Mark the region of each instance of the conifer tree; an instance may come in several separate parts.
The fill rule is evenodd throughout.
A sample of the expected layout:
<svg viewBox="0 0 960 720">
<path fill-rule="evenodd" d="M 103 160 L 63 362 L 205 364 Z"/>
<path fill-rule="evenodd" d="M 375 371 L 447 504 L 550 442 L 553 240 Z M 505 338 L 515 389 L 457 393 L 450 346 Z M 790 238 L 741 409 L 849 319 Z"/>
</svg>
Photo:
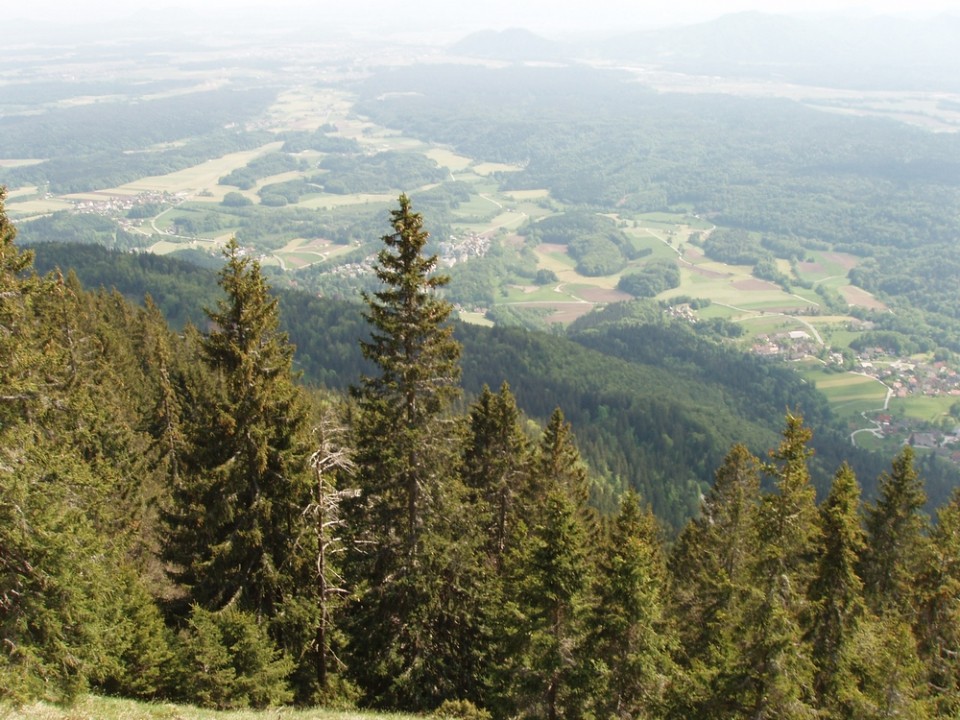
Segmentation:
<svg viewBox="0 0 960 720">
<path fill-rule="evenodd" d="M 585 653 L 592 667 L 594 680 L 590 689 L 592 710 L 597 717 L 619 717 L 642 718 L 662 717 L 668 688 L 674 674 L 672 632 L 665 615 L 666 570 L 655 517 L 641 509 L 638 496 L 631 491 L 623 499 L 611 533 L 601 550 L 590 608 Z"/>
<path fill-rule="evenodd" d="M 921 656 L 925 664 L 929 693 L 934 703 L 934 715 L 938 717 L 956 717 L 960 712 L 960 489 L 954 493 L 949 504 L 940 509 L 923 562 L 918 582 L 919 607 L 915 620 L 915 627 Z"/>
<path fill-rule="evenodd" d="M 234 238 L 225 248 L 226 263 L 220 273 L 220 284 L 227 296 L 208 314 L 215 328 L 201 341 L 200 353 L 214 380 L 202 414 L 191 428 L 194 441 L 186 468 L 173 490 L 173 505 L 166 517 L 169 534 L 164 557 L 174 565 L 173 576 L 186 589 L 190 601 L 212 612 L 233 604 L 262 618 L 273 618 L 307 573 L 303 552 L 295 546 L 303 509 L 309 500 L 309 477 L 306 471 L 305 408 L 291 374 L 293 348 L 278 328 L 277 301 L 271 297 L 257 261 L 245 256 Z"/>
<path fill-rule="evenodd" d="M 530 475 L 528 442 L 520 424 L 520 413 L 508 385 L 505 381 L 497 394 L 493 394 L 486 385 L 470 411 L 469 428 L 463 463 L 463 476 L 465 484 L 476 496 L 482 529 L 488 539 L 489 551 L 498 568 L 502 567 L 503 556 L 519 515 L 518 506 L 522 507 L 530 501 L 528 484 Z"/>
<path fill-rule="evenodd" d="M 679 716 L 713 717 L 720 713 L 720 708 L 732 702 L 718 685 L 718 679 L 731 676 L 737 659 L 744 600 L 751 582 L 749 575 L 757 549 L 757 515 L 760 498 L 760 461 L 742 444 L 733 446 L 716 472 L 714 484 L 702 502 L 700 516 L 690 521 L 678 537 L 670 562 L 674 618 L 681 642 L 681 660 L 685 673 L 674 703 Z"/>
<path fill-rule="evenodd" d="M 914 467 L 914 450 L 908 445 L 893 459 L 891 472 L 882 476 L 880 480 L 879 496 L 875 504 L 868 506 L 866 516 L 868 543 L 862 559 L 862 573 L 867 598 L 873 608 L 879 613 L 896 612 L 905 615 L 909 613 L 914 595 L 914 582 L 926 544 L 927 520 L 922 511 L 926 498 L 921 481 Z"/>
<path fill-rule="evenodd" d="M 145 671 L 139 678 L 109 668 L 159 662 L 166 648 L 157 612 L 150 613 L 152 602 L 132 578 L 127 556 L 136 522 L 127 518 L 134 497 L 134 481 L 144 475 L 141 440 L 133 428 L 132 409 L 120 390 L 127 381 L 104 354 L 113 332 L 108 319 L 98 317 L 97 301 L 81 291 L 73 276 L 65 279 L 59 273 L 43 279 L 28 275 L 31 257 L 14 247 L 15 232 L 4 213 L 0 191 L 0 633 L 4 640 L 0 656 L 0 696 L 20 701 L 36 697 L 63 702 L 92 683 L 114 681 L 122 691 L 154 693 L 160 672 Z M 109 618 L 140 616 L 139 644 L 123 644 Z"/>
<path fill-rule="evenodd" d="M 542 434 L 533 462 L 527 522 L 529 529 L 504 560 L 506 606 L 503 627 L 504 658 L 496 684 L 508 694 L 501 698 L 502 712 L 534 717 L 579 716 L 587 704 L 589 677 L 586 656 L 582 649 L 585 638 L 585 617 L 591 574 L 590 558 L 594 555 L 598 530 L 593 512 L 587 505 L 587 473 L 568 424 L 559 408 L 555 410 Z"/>
<path fill-rule="evenodd" d="M 863 585 L 856 571 L 857 561 L 865 543 L 859 515 L 859 489 L 852 469 L 845 463 L 836 473 L 829 495 L 820 510 L 823 538 L 817 566 L 817 572 L 810 589 L 810 597 L 812 602 L 809 634 L 816 670 L 814 685 L 819 706 L 832 717 L 847 717 L 850 711 L 845 705 L 860 679 L 850 674 L 849 657 L 855 652 L 857 634 L 866 617 L 867 610 L 863 597 Z"/>
<path fill-rule="evenodd" d="M 32 267 L 32 253 L 19 250 L 15 244 L 16 229 L 7 217 L 3 203 L 7 191 L 0 185 L 0 427 L 8 428 L 29 416 L 31 400 L 36 399 L 38 379 L 35 372 L 42 370 L 43 358 L 34 344 L 30 341 L 31 323 L 28 307 L 32 297 L 40 289 L 36 278 L 24 277 L 24 273 Z"/>
<path fill-rule="evenodd" d="M 393 233 L 381 237 L 385 247 L 379 252 L 375 272 L 383 287 L 371 295 L 364 295 L 368 310 L 365 316 L 372 328 L 370 340 L 360 342 L 363 355 L 377 366 L 379 374 L 365 377 L 354 391 L 360 402 L 359 433 L 357 447 L 367 515 L 377 525 L 381 538 L 394 533 L 403 545 L 403 551 L 412 559 L 416 557 L 425 508 L 433 504 L 444 466 L 436 461 L 445 458 L 444 438 L 437 425 L 450 402 L 458 395 L 460 345 L 452 339 L 452 327 L 446 323 L 453 308 L 435 292 L 449 281 L 448 275 L 434 275 L 438 257 L 423 255 L 428 238 L 421 214 L 413 212 L 409 199 L 401 194 L 398 209 L 391 212 Z M 402 505 L 403 523 L 399 526 L 397 512 Z"/>
<path fill-rule="evenodd" d="M 554 410 L 542 434 L 534 469 L 538 484 L 548 492 L 555 488 L 561 490 L 579 507 L 581 512 L 585 510 L 589 494 L 589 489 L 586 468 L 576 447 L 571 426 L 566 421 L 562 411 L 559 407 Z"/>
<path fill-rule="evenodd" d="M 769 468 L 775 479 L 776 492 L 763 497 L 758 515 L 757 550 L 750 572 L 748 594 L 744 602 L 743 625 L 743 644 L 734 674 L 725 678 L 726 697 L 741 707 L 739 711 L 755 718 L 812 718 L 815 714 L 811 689 L 814 669 L 809 648 L 804 642 L 801 621 L 806 609 L 807 589 L 814 570 L 813 560 L 819 533 L 814 489 L 811 484 L 807 462 L 811 452 L 807 446 L 812 434 L 797 414 L 789 413 L 780 446 L 771 453 L 774 463 Z"/>
<path fill-rule="evenodd" d="M 486 634 L 482 571 L 474 515 L 462 511 L 466 496 L 458 474 L 457 427 L 447 411 L 459 392 L 459 346 L 447 321 L 453 307 L 436 294 L 448 278 L 433 274 L 438 258 L 423 254 L 428 238 L 421 216 L 413 211 L 408 197 L 400 195 L 398 209 L 391 212 L 393 232 L 384 236 L 375 271 L 382 289 L 365 297 L 372 338 L 360 343 L 364 356 L 374 363 L 379 373 L 364 377 L 353 392 L 358 401 L 353 433 L 359 497 L 344 504 L 344 517 L 353 535 L 349 562 L 352 584 L 359 592 L 345 612 L 348 622 L 350 669 L 369 704 L 419 710 L 432 709 L 445 700 L 480 700 Z"/>
<path fill-rule="evenodd" d="M 510 595 L 513 599 L 515 614 L 513 625 L 505 629 L 512 644 L 510 656 L 501 670 L 505 705 L 524 717 L 535 717 L 555 720 L 559 717 L 579 717 L 586 701 L 587 659 L 583 651 L 585 602 L 589 581 L 587 569 L 588 539 L 577 513 L 575 505 L 563 490 L 554 486 L 547 493 L 537 521 L 522 550 L 522 561 L 515 569 Z"/>
</svg>

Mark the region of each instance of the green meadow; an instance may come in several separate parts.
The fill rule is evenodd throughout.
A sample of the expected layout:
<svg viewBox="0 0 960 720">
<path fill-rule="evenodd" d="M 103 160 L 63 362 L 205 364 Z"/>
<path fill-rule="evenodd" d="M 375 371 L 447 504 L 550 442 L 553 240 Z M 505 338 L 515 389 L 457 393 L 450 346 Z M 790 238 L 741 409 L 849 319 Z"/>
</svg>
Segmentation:
<svg viewBox="0 0 960 720">
<path fill-rule="evenodd" d="M 17 707 L 0 704 L 0 720 L 330 720 L 422 720 L 423 716 L 405 714 L 315 709 L 274 708 L 263 710 L 216 711 L 169 703 L 152 703 L 88 695 L 80 698 L 73 706 L 64 707 L 41 703 Z"/>
</svg>

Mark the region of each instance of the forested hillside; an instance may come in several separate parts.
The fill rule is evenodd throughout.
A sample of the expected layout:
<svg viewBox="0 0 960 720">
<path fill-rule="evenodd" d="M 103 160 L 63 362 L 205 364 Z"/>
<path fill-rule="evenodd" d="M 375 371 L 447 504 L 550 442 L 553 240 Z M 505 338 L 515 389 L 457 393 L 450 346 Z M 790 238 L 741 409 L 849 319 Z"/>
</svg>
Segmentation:
<svg viewBox="0 0 960 720">
<path fill-rule="evenodd" d="M 715 481 L 699 501 L 699 512 L 669 544 L 644 495 L 628 489 L 605 514 L 590 503 L 592 477 L 562 406 L 596 396 L 593 421 L 635 422 L 614 404 L 641 366 L 587 349 L 592 333 L 609 333 L 625 357 L 659 341 L 628 317 L 581 326 L 584 345 L 566 342 L 558 371 L 549 370 L 546 336 L 453 331 L 434 256 L 426 255 L 423 221 L 402 195 L 375 266 L 379 287 L 365 298 L 365 320 L 356 339 L 365 362 L 349 393 L 311 391 L 296 381 L 293 346 L 279 324 L 285 306 L 273 295 L 257 261 L 229 242 L 205 324 L 172 332 L 154 303 L 138 309 L 116 293 L 84 291 L 73 275 L 33 273 L 31 255 L 15 245 L 15 231 L 0 210 L 0 496 L 0 698 L 17 704 L 37 697 L 66 702 L 85 690 L 149 699 L 172 698 L 215 708 L 330 703 L 425 711 L 444 717 L 944 717 L 960 711 L 960 545 L 960 493 L 938 508 L 935 525 L 924 512 L 925 493 L 912 450 L 905 447 L 879 481 L 876 498 L 865 503 L 850 465 L 839 464 L 819 505 L 811 477 L 811 426 L 793 409 L 780 416 L 768 455 L 732 443 L 712 470 Z M 483 354 L 529 367 L 514 391 L 506 384 L 462 398 L 461 373 L 477 372 Z M 735 360 L 692 335 L 669 356 L 672 363 L 710 358 L 682 375 L 687 380 L 736 369 Z M 543 425 L 526 419 L 517 404 L 522 384 L 536 379 L 557 391 L 558 404 Z M 688 446 L 671 423 L 660 423 L 661 439 L 649 446 L 671 463 L 670 444 L 704 454 L 703 438 Z M 732 420 L 738 377 L 712 381 L 696 392 L 730 394 L 730 414 L 712 418 L 716 426 Z M 650 415 L 693 413 L 693 394 L 684 412 L 651 399 Z M 601 372 L 622 379 L 608 398 L 595 385 Z"/>
<path fill-rule="evenodd" d="M 556 406 L 562 406 L 577 435 L 579 448 L 595 475 L 591 487 L 594 504 L 611 512 L 619 495 L 629 487 L 641 493 L 660 519 L 676 530 L 697 510 L 700 495 L 712 481 L 712 472 L 732 444 L 740 441 L 759 454 L 775 442 L 775 430 L 788 408 L 799 410 L 816 429 L 814 485 L 825 494 L 833 468 L 846 458 L 863 478 L 867 497 L 874 496 L 874 479 L 883 470 L 889 459 L 851 447 L 846 434 L 835 428 L 822 396 L 789 369 L 726 346 L 708 328 L 670 319 L 656 303 L 619 304 L 576 323 L 567 337 L 515 328 L 486 328 L 456 323 L 455 334 L 462 347 L 462 385 L 470 398 L 507 380 L 522 412 L 544 422 Z M 188 322 L 205 328 L 204 307 L 212 307 L 218 297 L 212 270 L 147 254 L 124 254 L 89 246 L 43 244 L 34 248 L 36 267 L 42 272 L 69 266 L 86 287 L 115 288 L 135 302 L 147 295 L 175 327 Z M 295 346 L 294 366 L 307 384 L 343 391 L 370 367 L 361 358 L 358 340 L 365 332 L 360 305 L 278 289 L 281 325 Z M 946 501 L 959 478 L 953 466 L 927 455 L 919 457 L 933 506 Z"/>
</svg>

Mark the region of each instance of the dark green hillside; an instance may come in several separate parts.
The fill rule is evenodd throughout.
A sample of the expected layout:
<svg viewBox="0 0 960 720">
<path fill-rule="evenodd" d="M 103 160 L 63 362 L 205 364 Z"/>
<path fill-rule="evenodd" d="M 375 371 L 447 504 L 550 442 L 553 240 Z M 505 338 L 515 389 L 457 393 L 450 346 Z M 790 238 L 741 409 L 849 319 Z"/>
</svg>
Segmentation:
<svg viewBox="0 0 960 720">
<path fill-rule="evenodd" d="M 489 329 L 460 324 L 456 333 L 463 346 L 463 386 L 470 395 L 508 380 L 522 410 L 531 417 L 544 419 L 559 405 L 572 423 L 585 458 L 605 482 L 594 487 L 594 499 L 608 510 L 621 491 L 633 486 L 650 502 L 659 516 L 675 527 L 696 511 L 699 494 L 712 480 L 712 472 L 733 442 L 742 442 L 759 453 L 772 445 L 784 412 L 790 407 L 801 410 L 817 430 L 813 443 L 821 462 L 815 463 L 815 483 L 822 489 L 839 460 L 848 456 L 862 478 L 868 495 L 872 494 L 872 481 L 888 461 L 850 447 L 845 436 L 831 429 L 831 419 L 822 397 L 789 370 L 737 352 L 692 332 L 687 325 L 648 318 L 641 322 L 612 312 L 582 320 L 569 338 L 515 329 Z M 174 325 L 207 323 L 201 308 L 213 304 L 216 294 L 211 271 L 157 256 L 111 253 L 95 247 L 37 245 L 35 267 L 44 272 L 58 264 L 73 268 L 87 287 L 115 287 L 129 298 L 140 299 L 148 292 Z M 296 291 L 278 290 L 282 323 L 297 348 L 295 364 L 306 382 L 341 390 L 356 382 L 364 365 L 357 341 L 367 333 L 358 305 L 318 298 Z M 941 502 L 957 482 L 956 472 L 939 462 L 924 469 L 933 502 Z"/>
<path fill-rule="evenodd" d="M 117 293 L 84 291 L 74 273 L 37 276 L 0 207 L 0 708 L 8 715 L 41 700 L 69 706 L 85 692 L 224 710 L 302 705 L 417 711 L 422 717 L 529 718 L 955 717 L 960 707 L 958 607 L 960 494 L 938 508 L 936 525 L 924 514 L 929 475 L 909 446 L 897 453 L 865 503 L 852 467 L 843 462 L 828 483 L 832 460 L 809 444 L 833 438 L 821 404 L 785 370 L 746 363 L 703 330 L 663 318 L 654 302 L 619 305 L 577 324 L 577 338 L 614 345 L 609 356 L 563 336 L 448 325 L 453 306 L 434 290 L 448 282 L 425 249 L 423 221 L 403 194 L 373 268 L 382 288 L 359 307 L 287 292 L 281 305 L 254 258 L 231 239 L 217 276 L 187 271 L 179 298 L 199 304 L 204 287 L 220 287 L 205 327 L 173 332 L 152 302 L 138 309 Z M 134 294 L 158 288 L 159 268 L 134 255 L 81 247 L 73 258 L 104 280 L 112 266 Z M 297 382 L 293 348 L 280 314 L 313 365 L 352 367 L 352 393 L 313 391 Z M 760 396 L 798 407 L 823 425 L 814 428 L 794 410 L 770 418 Z M 649 501 L 680 531 L 669 545 Z M 614 475 L 642 489 L 612 501 Z M 749 442 L 732 444 L 711 472 L 707 464 L 730 438 Z M 506 375 L 518 390 L 479 388 Z M 356 364 L 358 337 L 369 365 Z"/>
</svg>

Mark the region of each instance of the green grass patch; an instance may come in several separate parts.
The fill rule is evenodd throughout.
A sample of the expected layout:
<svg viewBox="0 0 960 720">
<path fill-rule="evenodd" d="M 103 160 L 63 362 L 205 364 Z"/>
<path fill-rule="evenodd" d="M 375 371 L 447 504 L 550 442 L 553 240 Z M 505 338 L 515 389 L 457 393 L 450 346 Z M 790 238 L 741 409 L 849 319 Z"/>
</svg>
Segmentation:
<svg viewBox="0 0 960 720">
<path fill-rule="evenodd" d="M 709 305 L 709 306 L 702 308 L 697 311 L 698 316 L 704 319 L 722 318 L 726 319 L 730 319 L 740 315 L 740 312 L 725 306 L 714 304 Z M 685 294 L 676 290 L 670 297 Z M 751 330 L 751 325 L 745 322 L 744 328 L 749 331 Z"/>
<path fill-rule="evenodd" d="M 816 307 L 822 306 L 823 300 L 815 291 L 796 286 L 791 289 L 791 294 L 799 297 L 807 301 L 807 304 Z"/>
<path fill-rule="evenodd" d="M 502 212 L 503 200 L 491 194 L 483 193 L 487 196 L 482 198 L 479 194 L 471 196 L 469 201 L 461 203 L 455 212 L 458 217 L 467 218 L 474 222 L 479 219 L 483 221 L 492 221 L 496 216 Z"/>
<path fill-rule="evenodd" d="M 656 223 L 663 226 L 674 226 L 683 224 L 687 224 L 688 216 L 684 214 L 656 211 L 637 215 L 636 218 L 640 223 Z M 711 227 L 708 223 L 705 227 Z"/>
<path fill-rule="evenodd" d="M 872 433 L 868 432 L 860 432 L 855 437 L 856 446 L 863 449 L 874 452 L 880 452 L 884 451 L 886 446 L 890 444 L 887 440 L 878 437 Z"/>
<path fill-rule="evenodd" d="M 422 716 L 376 712 L 346 711 L 311 709 L 276 708 L 265 710 L 216 711 L 169 703 L 151 703 L 89 695 L 81 698 L 71 707 L 62 707 L 40 703 L 15 708 L 0 703 L 0 718 L 15 718 L 25 720 L 273 720 L 277 719 L 286 720 L 422 720 Z"/>
<path fill-rule="evenodd" d="M 473 166 L 473 171 L 478 174 L 484 176 L 488 176 L 496 172 L 519 172 L 523 170 L 522 166 L 502 163 L 484 162 Z"/>
<path fill-rule="evenodd" d="M 790 318 L 782 316 L 755 315 L 748 317 L 743 317 L 740 322 L 746 332 L 753 337 L 760 335 L 772 335 L 797 329 L 798 324 Z M 730 309 L 730 312 L 737 315 L 743 315 L 738 311 Z M 706 311 L 718 306 L 712 305 L 700 312 Z"/>
<path fill-rule="evenodd" d="M 253 158 L 271 151 L 279 150 L 282 145 L 281 141 L 262 146 L 255 150 L 233 153 L 169 174 L 144 178 L 122 186 L 116 190 L 132 192 L 155 191 L 178 192 L 206 189 L 214 194 L 216 200 L 222 199 L 224 193 L 237 190 L 230 186 L 218 186 L 219 178 L 247 165 Z"/>
<path fill-rule="evenodd" d="M 314 209 L 334 209 L 345 206 L 370 204 L 379 205 L 385 205 L 396 202 L 397 196 L 392 193 L 377 194 L 373 193 L 360 193 L 344 195 L 320 193 L 298 203 L 298 207 Z"/>
<path fill-rule="evenodd" d="M 485 317 L 484 313 L 461 311 L 458 314 L 459 319 L 463 322 L 484 327 L 493 327 L 494 323 Z"/>
<path fill-rule="evenodd" d="M 848 348 L 851 342 L 862 334 L 861 332 L 852 331 L 844 329 L 833 329 L 830 333 L 830 344 L 836 348 Z"/>
<path fill-rule="evenodd" d="M 531 200 L 549 197 L 549 190 L 544 188 L 539 189 L 523 190 L 515 190 L 502 193 L 515 201 Z"/>
<path fill-rule="evenodd" d="M 564 293 L 559 293 L 554 290 L 555 285 L 538 287 L 530 286 L 525 287 L 511 286 L 507 286 L 507 295 L 501 302 L 509 304 L 539 302 L 555 302 L 559 300 L 565 300 L 569 297 Z"/>
<path fill-rule="evenodd" d="M 890 407 L 892 411 L 898 414 L 902 412 L 904 416 L 927 422 L 938 423 L 950 415 L 950 408 L 959 399 L 949 396 L 936 396 L 912 395 L 905 398 L 894 398 L 891 402 Z"/>
<path fill-rule="evenodd" d="M 472 158 L 460 155 L 450 150 L 443 148 L 432 148 L 424 153 L 427 157 L 433 160 L 439 165 L 454 171 L 458 172 L 466 169 L 474 162 Z"/>
<path fill-rule="evenodd" d="M 852 373 L 837 373 L 827 372 L 811 363 L 798 365 L 798 369 L 807 380 L 814 383 L 819 391 L 823 393 L 834 411 L 843 419 L 858 416 L 863 412 L 874 411 L 882 408 L 887 394 L 887 388 L 876 379 Z"/>
<path fill-rule="evenodd" d="M 817 283 L 818 286 L 822 286 L 828 289 L 837 291 L 841 288 L 849 286 L 850 283 L 846 276 L 834 276 Z"/>
</svg>

